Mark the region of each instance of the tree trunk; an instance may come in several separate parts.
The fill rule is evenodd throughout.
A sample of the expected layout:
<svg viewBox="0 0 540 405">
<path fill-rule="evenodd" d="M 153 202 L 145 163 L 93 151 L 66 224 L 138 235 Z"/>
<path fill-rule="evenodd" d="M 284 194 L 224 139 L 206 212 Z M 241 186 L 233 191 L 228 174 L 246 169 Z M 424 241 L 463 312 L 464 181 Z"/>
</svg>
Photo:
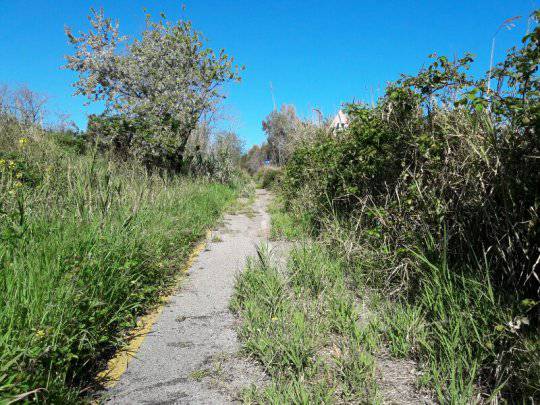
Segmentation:
<svg viewBox="0 0 540 405">
<path fill-rule="evenodd" d="M 172 165 L 172 170 L 179 173 L 183 172 L 185 160 L 185 156 L 184 156 L 187 143 L 191 134 L 196 127 L 199 120 L 200 115 L 197 115 L 188 125 L 181 128 L 176 129 L 176 134 L 178 139 L 180 139 L 180 142 L 177 148 L 175 149 L 174 154 L 171 158 L 173 160 Z"/>
</svg>

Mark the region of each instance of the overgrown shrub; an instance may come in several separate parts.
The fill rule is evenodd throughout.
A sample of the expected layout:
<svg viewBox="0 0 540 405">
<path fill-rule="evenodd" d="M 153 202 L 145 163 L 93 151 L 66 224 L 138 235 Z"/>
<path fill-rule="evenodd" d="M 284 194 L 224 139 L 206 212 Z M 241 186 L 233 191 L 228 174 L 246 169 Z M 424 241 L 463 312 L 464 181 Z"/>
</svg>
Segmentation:
<svg viewBox="0 0 540 405">
<path fill-rule="evenodd" d="M 279 181 L 282 172 L 279 168 L 271 166 L 266 166 L 259 168 L 255 175 L 255 179 L 258 185 L 262 188 L 268 189 L 274 187 Z"/>
<path fill-rule="evenodd" d="M 376 107 L 349 105 L 350 128 L 333 137 L 322 129 L 313 140 L 297 146 L 285 168 L 282 184 L 285 201 L 308 213 L 316 229 L 328 234 L 328 224 L 334 221 L 352 230 L 354 242 L 363 246 L 355 249 L 358 255 L 349 255 L 356 268 L 380 274 L 363 279 L 377 280 L 378 286 L 420 306 L 426 294 L 426 283 L 434 280 L 425 270 L 426 263 L 446 263 L 435 268 L 454 273 L 450 278 L 441 278 L 441 288 L 457 287 L 462 276 L 470 283 L 488 283 L 495 297 L 492 302 L 482 301 L 486 305 L 464 321 L 458 314 L 458 307 L 447 297 L 439 301 L 437 310 L 424 306 L 422 310 L 430 322 L 437 322 L 442 310 L 448 317 L 438 336 L 429 337 L 436 353 L 446 335 L 452 333 L 452 327 L 477 328 L 477 332 L 489 336 L 493 328 L 501 328 L 506 334 L 489 356 L 471 341 L 467 347 L 476 366 L 452 375 L 442 373 L 438 387 L 459 377 L 487 390 L 501 387 L 503 395 L 513 398 L 536 396 L 540 389 L 534 368 L 517 366 L 518 361 L 534 362 L 538 360 L 539 305 L 540 279 L 538 273 L 540 258 L 540 113 L 538 66 L 540 59 L 540 31 L 538 27 L 523 39 L 523 47 L 510 51 L 506 59 L 494 71 L 493 78 L 499 83 L 495 90 L 488 90 L 487 79 L 475 80 L 466 73 L 474 59 L 469 55 L 454 61 L 439 56 L 416 76 L 405 76 L 390 86 Z M 479 288 L 452 291 L 466 301 L 478 298 Z M 442 389 L 442 397 L 451 400 L 447 390 Z"/>
<path fill-rule="evenodd" d="M 350 105 L 348 111 L 351 118 L 350 128 L 338 137 L 320 135 L 315 142 L 297 148 L 285 170 L 284 191 L 291 201 L 306 194 L 312 203 L 305 206 L 316 211 L 326 210 L 345 217 L 371 206 L 364 216 L 367 226 L 384 226 L 384 237 L 401 245 L 416 244 L 428 235 L 448 235 L 449 254 L 452 259 L 469 261 L 488 252 L 488 260 L 498 269 L 496 277 L 500 285 L 511 286 L 535 298 L 539 287 L 535 264 L 538 260 L 540 180 L 540 164 L 537 158 L 540 148 L 540 139 L 536 131 L 538 116 L 527 120 L 527 124 L 511 115 L 502 116 L 496 113 L 508 100 L 499 94 L 500 101 L 493 100 L 489 108 L 478 108 L 478 99 L 470 97 L 472 84 L 475 92 L 484 89 L 484 81 L 474 82 L 459 71 L 471 62 L 470 56 L 452 64 L 442 56 L 416 77 L 406 78 L 390 87 L 378 107 L 371 109 L 364 106 Z M 536 110 L 538 102 L 537 79 L 515 84 L 516 92 L 524 95 L 527 107 L 523 114 Z M 429 79 L 440 84 L 436 91 L 426 91 L 423 83 Z M 449 92 L 457 99 L 452 107 L 446 104 Z"/>
</svg>

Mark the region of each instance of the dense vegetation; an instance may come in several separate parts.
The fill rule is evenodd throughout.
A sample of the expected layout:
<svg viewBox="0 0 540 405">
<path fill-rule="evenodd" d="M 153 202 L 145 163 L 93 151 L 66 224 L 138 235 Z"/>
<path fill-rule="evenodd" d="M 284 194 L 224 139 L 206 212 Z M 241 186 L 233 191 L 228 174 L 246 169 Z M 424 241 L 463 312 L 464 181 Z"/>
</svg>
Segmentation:
<svg viewBox="0 0 540 405">
<path fill-rule="evenodd" d="M 238 167 L 242 145 L 234 133 L 213 133 L 203 115 L 217 108 L 217 100 L 222 98 L 219 84 L 238 78 L 227 55 L 215 56 L 187 21 L 170 24 L 163 18 L 158 24 L 148 20 L 142 39 L 134 41 L 120 52 L 115 46 L 125 38 L 118 36 L 118 26 L 100 12 L 92 11 L 90 33 L 75 36 L 68 30 L 69 41 L 76 46 L 75 55 L 68 57 L 68 67 L 80 73 L 75 90 L 93 100 L 106 100 L 107 108 L 103 115 L 91 117 L 87 131 L 81 132 L 66 122 L 55 124 L 44 123 L 46 98 L 24 87 L 14 90 L 5 86 L 0 89 L 0 303 L 0 402 L 16 400 L 74 404 L 101 382 L 94 379 L 113 352 L 125 343 L 127 330 L 135 325 L 138 316 L 159 302 L 161 294 L 176 283 L 183 262 L 192 246 L 218 219 L 235 198 L 241 182 Z"/>
<path fill-rule="evenodd" d="M 232 306 L 242 317 L 243 323 L 239 330 L 246 351 L 260 362 L 272 379 L 271 384 L 246 390 L 242 396 L 245 403 L 272 404 L 375 403 L 381 399 L 376 381 L 374 356 L 368 350 L 377 348 L 377 336 L 358 322 L 360 312 L 355 306 L 355 296 L 347 287 L 348 282 L 345 262 L 316 244 L 306 243 L 292 249 L 286 268 L 282 268 L 272 261 L 272 253 L 260 250 L 259 259 L 250 261 L 238 281 Z M 278 229 L 290 233 L 298 230 L 296 225 Z"/>
<path fill-rule="evenodd" d="M 152 175 L 135 163 L 117 163 L 97 154 L 94 149 L 80 154 L 78 142 L 69 134 L 36 130 L 23 132 L 3 122 L 0 132 L 0 298 L 3 304 L 0 314 L 0 398 L 8 398 L 25 393 L 54 402 L 73 400 L 103 364 L 103 359 L 113 348 L 122 344 L 122 330 L 134 325 L 136 317 L 158 301 L 160 293 L 171 284 L 191 246 L 219 217 L 236 195 L 230 186 L 198 180 Z"/>
<path fill-rule="evenodd" d="M 540 313 L 539 304 L 540 218 L 540 80 L 537 73 L 540 60 L 540 28 L 536 27 L 486 78 L 477 80 L 466 73 L 473 61 L 471 54 L 455 60 L 434 56 L 431 64 L 414 76 L 405 76 L 389 86 L 375 107 L 351 103 L 346 110 L 351 121 L 347 130 L 316 129 L 310 137 L 298 136 L 294 131 L 306 132 L 307 125 L 290 125 L 284 136 L 294 147 L 280 156 L 287 156 L 280 184 L 285 209 L 319 241 L 319 248 L 344 259 L 329 265 L 328 277 L 335 273 L 332 266 L 344 267 L 348 279 L 345 297 L 352 293 L 359 300 L 371 296 L 380 317 L 365 329 L 383 337 L 393 355 L 416 358 L 423 373 L 419 383 L 434 390 L 437 401 L 459 403 L 499 398 L 515 401 L 537 399 L 540 393 Z M 252 313 L 269 310 L 274 317 L 292 327 L 299 321 L 287 310 L 276 315 L 281 305 L 256 303 L 247 286 L 264 273 L 258 265 L 239 281 L 237 307 L 253 327 Z M 307 277 L 294 287 L 297 273 L 294 256 L 284 279 L 270 272 L 268 276 L 277 286 L 265 302 L 295 302 L 294 294 L 312 287 L 318 277 Z M 273 373 L 281 383 L 290 377 L 289 371 L 296 370 L 295 379 L 310 396 L 323 378 L 313 380 L 313 367 L 298 369 L 295 364 L 279 365 L 280 373 Z M 277 216 L 278 224 L 285 225 L 285 234 L 291 234 L 291 224 L 283 213 Z M 244 331 L 246 342 L 256 339 L 260 329 Z M 319 351 L 305 354 L 305 361 L 316 363 Z M 266 364 L 259 347 L 247 347 Z M 325 303 L 326 286 L 314 293 Z M 377 353 L 367 345 L 362 350 L 363 354 Z M 287 292 L 286 282 L 292 284 L 293 298 Z M 271 340 L 277 331 L 271 330 L 264 336 Z M 352 312 L 349 317 L 358 322 L 358 314 Z M 349 340 L 356 332 L 345 333 Z M 289 387 L 298 394 L 300 388 Z"/>
</svg>

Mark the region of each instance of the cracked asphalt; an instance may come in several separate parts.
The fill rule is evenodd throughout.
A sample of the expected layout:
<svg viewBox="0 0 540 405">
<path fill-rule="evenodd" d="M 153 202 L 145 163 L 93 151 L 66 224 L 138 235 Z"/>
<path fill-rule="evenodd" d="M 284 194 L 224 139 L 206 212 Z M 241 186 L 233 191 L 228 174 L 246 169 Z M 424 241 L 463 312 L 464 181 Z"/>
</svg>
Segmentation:
<svg viewBox="0 0 540 405">
<path fill-rule="evenodd" d="M 269 197 L 265 190 L 257 190 L 255 202 L 249 211 L 224 216 L 224 226 L 213 232 L 206 248 L 194 262 L 188 272 L 187 278 L 165 308 L 117 384 L 104 394 L 103 402 L 115 404 L 225 404 L 235 402 L 239 390 L 252 384 L 259 384 L 266 378 L 260 367 L 237 355 L 240 347 L 235 331 L 235 317 L 229 311 L 229 302 L 233 292 L 235 275 L 244 268 L 247 257 L 255 254 L 257 245 L 268 240 L 270 224 L 269 216 L 266 211 Z"/>
</svg>

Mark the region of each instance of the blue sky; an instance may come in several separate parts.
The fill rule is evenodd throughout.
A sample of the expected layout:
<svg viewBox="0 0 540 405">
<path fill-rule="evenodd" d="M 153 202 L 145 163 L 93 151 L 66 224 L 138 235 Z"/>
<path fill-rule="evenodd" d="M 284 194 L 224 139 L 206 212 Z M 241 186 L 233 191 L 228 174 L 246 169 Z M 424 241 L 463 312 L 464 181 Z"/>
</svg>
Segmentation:
<svg viewBox="0 0 540 405">
<path fill-rule="evenodd" d="M 85 107 L 83 98 L 71 96 L 74 74 L 60 69 L 64 55 L 71 52 L 62 30 L 66 23 L 76 30 L 87 28 L 86 16 L 90 7 L 104 7 L 106 14 L 119 19 L 122 32 L 136 36 L 144 27 L 144 7 L 154 14 L 164 11 L 171 20 L 184 16 L 192 20 L 196 28 L 204 32 L 213 48 L 224 48 L 246 67 L 242 83 L 228 87 L 222 127 L 238 131 L 248 147 L 265 139 L 260 123 L 273 107 L 270 86 L 272 82 L 276 103 L 294 104 L 303 117 L 312 117 L 312 108 L 320 108 L 326 116 L 335 113 L 343 102 L 358 100 L 370 102 L 372 92 L 376 96 L 382 92 L 387 82 L 397 79 L 400 73 L 415 73 L 427 60 L 427 55 L 434 52 L 451 56 L 469 51 L 477 55 L 476 74 L 488 70 L 491 37 L 504 19 L 520 14 L 522 18 L 513 31 L 502 30 L 497 36 L 496 59 L 503 57 L 506 49 L 516 44 L 525 33 L 527 18 L 532 10 L 539 7 L 539 0 L 399 1 L 249 1 L 96 0 L 92 1 L 62 0 L 0 0 L 0 83 L 15 86 L 22 83 L 50 97 L 49 111 L 52 119 L 55 112 L 68 112 L 79 126 L 85 127 L 87 113 L 100 112 L 100 105 Z M 186 5 L 185 12 L 181 12 L 181 3 Z"/>
</svg>

